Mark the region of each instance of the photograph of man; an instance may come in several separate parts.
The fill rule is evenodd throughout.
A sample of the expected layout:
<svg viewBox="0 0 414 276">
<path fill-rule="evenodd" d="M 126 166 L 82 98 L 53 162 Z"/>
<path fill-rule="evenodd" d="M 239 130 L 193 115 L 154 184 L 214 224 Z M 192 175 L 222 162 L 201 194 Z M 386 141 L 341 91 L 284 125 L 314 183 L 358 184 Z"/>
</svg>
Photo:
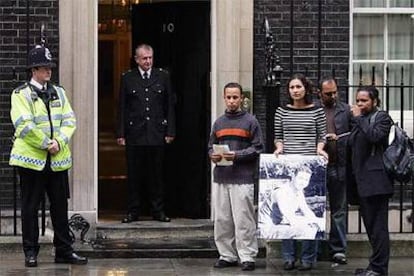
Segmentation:
<svg viewBox="0 0 414 276">
<path fill-rule="evenodd" d="M 269 174 L 266 180 L 266 174 L 262 173 L 267 170 L 262 170 L 259 186 L 259 217 L 258 221 L 260 232 L 260 236 L 265 239 L 320 239 L 324 237 L 326 228 L 325 207 L 325 203 L 326 199 L 323 192 L 323 188 L 318 187 L 321 183 L 324 187 L 323 177 L 312 177 L 313 173 L 323 175 L 323 170 L 319 169 L 313 171 L 308 165 L 288 166 L 276 164 L 282 160 L 269 156 L 276 163 L 273 165 L 265 165 Z M 317 180 L 322 180 L 318 185 Z M 323 168 L 323 160 L 320 161 Z"/>
</svg>

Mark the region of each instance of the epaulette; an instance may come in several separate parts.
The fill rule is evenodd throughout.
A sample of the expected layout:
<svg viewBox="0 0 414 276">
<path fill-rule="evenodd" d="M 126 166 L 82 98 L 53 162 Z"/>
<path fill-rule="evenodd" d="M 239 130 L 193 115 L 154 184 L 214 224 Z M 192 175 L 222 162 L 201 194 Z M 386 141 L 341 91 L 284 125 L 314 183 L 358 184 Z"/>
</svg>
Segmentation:
<svg viewBox="0 0 414 276">
<path fill-rule="evenodd" d="M 14 93 L 17 94 L 22 90 L 26 89 L 29 85 L 28 82 L 25 82 L 25 83 L 21 85 L 14 89 Z"/>
<path fill-rule="evenodd" d="M 63 89 L 65 88 L 61 85 L 56 83 L 49 83 L 53 86 L 55 86 Z"/>
</svg>

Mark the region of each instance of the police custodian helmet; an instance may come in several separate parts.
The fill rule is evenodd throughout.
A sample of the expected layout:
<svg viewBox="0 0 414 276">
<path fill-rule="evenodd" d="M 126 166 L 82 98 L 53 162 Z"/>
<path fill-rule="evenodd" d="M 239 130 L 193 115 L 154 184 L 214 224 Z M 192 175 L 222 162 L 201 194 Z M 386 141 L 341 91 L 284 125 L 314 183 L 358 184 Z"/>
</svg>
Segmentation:
<svg viewBox="0 0 414 276">
<path fill-rule="evenodd" d="M 45 47 L 40 45 L 36 45 L 32 50 L 30 50 L 28 57 L 28 64 L 27 68 L 30 69 L 36 67 L 55 67 L 56 65 L 52 60 L 52 56 L 48 48 Z"/>
</svg>

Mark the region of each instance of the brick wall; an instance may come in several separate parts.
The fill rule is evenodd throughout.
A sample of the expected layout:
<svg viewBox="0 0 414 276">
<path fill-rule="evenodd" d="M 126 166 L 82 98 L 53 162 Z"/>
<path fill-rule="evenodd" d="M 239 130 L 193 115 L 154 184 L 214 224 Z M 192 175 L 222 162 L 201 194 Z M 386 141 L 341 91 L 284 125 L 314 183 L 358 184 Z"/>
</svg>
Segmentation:
<svg viewBox="0 0 414 276">
<path fill-rule="evenodd" d="M 29 1 L 29 20 L 27 20 L 27 0 L 1 0 L 0 3 L 0 207 L 3 208 L 11 207 L 13 202 L 13 170 L 8 164 L 9 154 L 11 146 L 11 139 L 14 130 L 10 120 L 9 112 L 10 110 L 10 92 L 17 86 L 25 82 L 27 78 L 26 68 L 28 44 L 30 49 L 40 42 L 40 30 L 43 23 L 45 27 L 46 45 L 50 50 L 54 59 L 58 56 L 58 44 L 59 40 L 58 21 L 58 0 L 33 0 Z M 53 71 L 53 81 L 57 82 L 58 72 L 57 67 Z M 29 21 L 29 32 L 27 37 L 27 21 Z M 16 72 L 14 81 L 13 69 Z"/>
<path fill-rule="evenodd" d="M 263 29 L 264 18 L 267 17 L 276 45 L 280 49 L 279 53 L 283 70 L 282 80 L 281 105 L 286 104 L 286 81 L 292 73 L 304 73 L 317 84 L 319 69 L 321 76 L 327 75 L 334 69 L 340 85 L 346 84 L 349 54 L 349 1 L 337 0 L 322 0 L 321 33 L 321 56 L 320 65 L 318 69 L 318 1 L 305 1 L 293 0 L 293 56 L 291 56 L 291 0 L 255 0 L 254 5 L 254 109 L 264 131 L 266 127 L 266 96 L 263 90 L 263 83 L 266 68 L 264 52 L 265 42 L 265 33 Z M 345 100 L 345 92 L 340 95 Z M 293 68 L 290 67 L 293 60 Z"/>
</svg>

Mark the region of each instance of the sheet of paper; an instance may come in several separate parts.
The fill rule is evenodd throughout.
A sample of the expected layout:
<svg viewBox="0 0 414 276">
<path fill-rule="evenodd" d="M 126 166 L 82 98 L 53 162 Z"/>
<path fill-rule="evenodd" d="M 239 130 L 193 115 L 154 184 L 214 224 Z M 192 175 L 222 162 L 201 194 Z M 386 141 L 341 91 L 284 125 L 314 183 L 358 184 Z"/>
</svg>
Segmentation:
<svg viewBox="0 0 414 276">
<path fill-rule="evenodd" d="M 225 153 L 230 152 L 229 146 L 225 144 L 213 144 L 213 149 L 214 153 L 221 154 Z M 217 166 L 229 166 L 233 165 L 233 161 L 229 161 L 223 158 L 222 159 L 221 161 L 216 163 Z"/>
</svg>

